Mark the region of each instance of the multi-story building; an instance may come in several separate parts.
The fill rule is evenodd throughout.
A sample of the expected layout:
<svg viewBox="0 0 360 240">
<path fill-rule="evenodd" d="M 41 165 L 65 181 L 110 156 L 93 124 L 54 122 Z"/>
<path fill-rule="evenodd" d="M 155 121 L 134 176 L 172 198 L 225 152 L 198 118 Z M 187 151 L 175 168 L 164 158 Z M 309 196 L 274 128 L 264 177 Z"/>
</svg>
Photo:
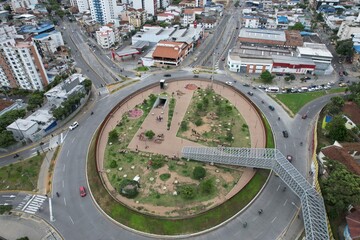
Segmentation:
<svg viewBox="0 0 360 240">
<path fill-rule="evenodd" d="M 104 24 L 108 24 L 106 23 L 112 22 L 116 19 L 118 19 L 118 17 L 124 9 L 124 5 L 117 5 L 117 1 L 115 0 L 89 0 L 89 5 L 92 19 L 99 23 Z"/>
<path fill-rule="evenodd" d="M 157 7 L 159 8 L 166 9 L 166 6 L 167 8 L 170 4 L 170 0 L 157 0 Z"/>
<path fill-rule="evenodd" d="M 259 17 L 256 16 L 246 15 L 244 17 L 243 15 L 242 22 L 242 26 L 244 26 L 246 28 L 258 28 L 259 26 Z"/>
<path fill-rule="evenodd" d="M 82 13 L 88 10 L 89 10 L 89 4 L 88 0 L 70 0 L 71 7 L 72 6 L 73 6 L 77 7 L 80 13 Z"/>
<path fill-rule="evenodd" d="M 15 10 L 19 8 L 29 8 L 31 6 L 36 6 L 34 5 L 38 4 L 38 0 L 11 0 L 11 6 L 13 10 Z"/>
<path fill-rule="evenodd" d="M 19 88 L 33 90 L 43 90 L 46 85 L 48 85 L 48 78 L 43 65 L 41 57 L 38 51 L 33 42 L 17 42 L 13 39 L 7 39 L 0 42 L 0 82 L 1 86 L 7 86 L 13 88 Z"/>
<path fill-rule="evenodd" d="M 339 38 L 339 40 L 344 40 L 352 38 L 352 34 L 353 35 L 357 33 L 360 33 L 360 23 L 358 22 L 349 21 L 345 21 L 343 22 L 342 22 L 339 28 L 337 35 Z"/>
<path fill-rule="evenodd" d="M 298 57 L 305 58 L 313 60 L 316 65 L 316 67 L 314 71 L 315 74 L 320 75 L 328 75 L 332 73 L 333 72 L 333 68 L 331 64 L 331 63 L 333 56 L 329 50 L 328 50 L 326 45 L 324 44 L 313 43 L 305 42 L 303 47 L 297 47 L 297 53 Z"/>
<path fill-rule="evenodd" d="M 17 32 L 15 26 L 14 26 L 2 25 L 4 26 L 0 26 L 0 39 L 3 39 L 15 37 L 16 34 L 17 36 Z"/>
<path fill-rule="evenodd" d="M 140 28 L 146 21 L 146 12 L 142 9 L 127 8 L 126 14 L 129 24 L 135 27 L 136 28 Z"/>
<path fill-rule="evenodd" d="M 157 45 L 152 55 L 153 58 L 155 63 L 159 65 L 173 65 L 178 66 L 185 58 L 190 51 L 191 47 L 187 43 L 183 42 L 164 41 L 160 41 Z"/>
<path fill-rule="evenodd" d="M 156 0 L 133 0 L 133 8 L 137 9 L 141 9 L 145 10 L 148 14 L 155 16 L 157 12 L 158 6 L 158 1 Z"/>
<path fill-rule="evenodd" d="M 115 32 L 113 29 L 107 26 L 103 26 L 97 31 L 96 32 L 96 36 L 97 42 L 102 48 L 107 49 L 111 47 L 116 41 Z M 119 35 L 119 33 L 116 34 Z"/>
<path fill-rule="evenodd" d="M 203 8 L 190 8 L 188 9 L 184 9 L 183 13 L 183 17 L 181 19 L 181 23 L 183 26 L 187 26 L 189 24 L 193 24 L 196 19 L 196 15 L 200 15 L 204 10 Z"/>
<path fill-rule="evenodd" d="M 64 43 L 61 32 L 55 30 L 55 31 L 50 32 L 48 33 L 44 33 L 37 35 L 32 38 L 39 53 L 43 58 L 47 56 L 48 57 L 52 56 L 55 51 L 57 51 L 57 47 L 64 45 Z"/>
</svg>

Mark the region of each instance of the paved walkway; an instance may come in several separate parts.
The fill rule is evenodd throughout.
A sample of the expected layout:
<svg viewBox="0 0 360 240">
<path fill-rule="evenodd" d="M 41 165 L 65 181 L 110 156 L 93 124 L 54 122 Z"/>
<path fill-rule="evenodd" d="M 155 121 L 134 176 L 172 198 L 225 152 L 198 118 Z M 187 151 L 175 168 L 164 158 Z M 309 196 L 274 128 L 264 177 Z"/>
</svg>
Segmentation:
<svg viewBox="0 0 360 240">
<path fill-rule="evenodd" d="M 46 153 L 45 159 L 44 159 L 40 169 L 37 185 L 38 193 L 43 195 L 47 194 L 50 189 L 48 189 L 48 183 L 50 179 L 48 178 L 49 174 L 49 167 L 54 155 L 55 150 L 56 149 L 52 148 Z"/>
<path fill-rule="evenodd" d="M 170 130 L 167 130 L 167 121 L 168 105 L 163 109 L 152 109 L 150 113 L 143 122 L 142 126 L 135 135 L 127 147 L 135 151 L 137 149 L 144 152 L 164 154 L 170 157 L 176 156 L 180 157 L 183 146 L 200 146 L 199 144 L 180 138 L 176 137 L 177 131 L 192 97 L 194 91 L 184 88 L 187 84 L 191 83 L 203 88 L 208 86 L 211 82 L 206 82 L 191 80 L 173 82 L 168 84 L 167 93 L 174 92 L 176 97 L 176 104 Z M 248 99 L 239 94 L 231 88 L 214 83 L 214 91 L 233 103 L 245 120 L 249 128 L 251 139 L 251 147 L 256 148 L 263 148 L 266 144 L 266 133 L 262 122 L 261 117 L 248 100 Z M 107 187 L 112 192 L 116 192 L 108 179 L 103 165 L 105 153 L 105 148 L 108 141 L 108 134 L 116 125 L 120 120 L 123 114 L 126 113 L 144 100 L 151 93 L 157 95 L 161 93 L 159 87 L 154 87 L 136 96 L 130 100 L 122 107 L 117 111 L 113 115 L 105 126 L 99 139 L 100 144 L 98 146 L 97 156 L 98 166 Z M 162 144 L 140 141 L 138 137 L 140 133 L 150 129 L 157 134 L 164 134 L 165 140 Z M 246 167 L 245 171 L 235 187 L 226 197 L 229 198 L 243 188 L 251 179 L 256 171 Z M 157 121 L 156 117 L 160 115 L 164 118 L 162 122 Z M 183 93 L 180 97 L 176 95 L 177 90 Z"/>
<path fill-rule="evenodd" d="M 62 240 L 61 236 L 46 222 L 39 218 L 33 215 L 25 214 L 19 215 L 0 215 L 0 237 L 11 240 L 20 238 L 27 237 L 31 240 Z"/>
</svg>

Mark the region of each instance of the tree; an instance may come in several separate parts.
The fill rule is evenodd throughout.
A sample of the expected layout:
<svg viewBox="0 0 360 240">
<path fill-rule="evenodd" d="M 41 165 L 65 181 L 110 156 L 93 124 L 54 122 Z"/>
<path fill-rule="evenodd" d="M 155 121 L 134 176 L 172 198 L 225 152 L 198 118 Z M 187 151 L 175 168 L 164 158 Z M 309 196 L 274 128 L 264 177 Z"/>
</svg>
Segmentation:
<svg viewBox="0 0 360 240">
<path fill-rule="evenodd" d="M 193 178 L 199 180 L 205 177 L 206 173 L 206 171 L 203 167 L 199 166 L 196 166 L 193 171 Z"/>
<path fill-rule="evenodd" d="M 202 182 L 201 181 L 200 187 L 200 191 L 204 194 L 208 194 L 206 195 L 213 193 L 214 189 L 215 189 L 213 180 L 211 179 L 207 179 L 209 180 L 206 180 Z"/>
<path fill-rule="evenodd" d="M 5 130 L 7 126 L 14 122 L 16 120 L 20 118 L 22 118 L 26 115 L 26 111 L 23 109 L 19 109 L 21 110 L 12 110 L 7 112 L 1 116 L 0 117 L 0 131 L 1 131 Z"/>
<path fill-rule="evenodd" d="M 275 76 L 274 76 L 267 70 L 263 72 L 260 76 L 261 80 L 262 80 L 267 83 L 271 83 L 273 79 Z"/>
<path fill-rule="evenodd" d="M 347 208 L 350 204 L 355 206 L 360 204 L 360 177 L 348 171 L 346 167 L 342 164 L 334 160 L 330 159 L 325 164 L 329 173 L 328 177 L 320 181 L 322 187 L 321 188 L 324 196 L 325 202 L 329 206 L 334 209 L 333 214 L 329 214 L 331 218 L 336 217 L 347 210 Z"/>
<path fill-rule="evenodd" d="M 324 20 L 322 13 L 318 13 L 316 17 L 316 20 L 320 22 L 323 22 Z"/>
<path fill-rule="evenodd" d="M 127 197 L 128 198 L 135 198 L 138 194 L 138 190 L 139 184 L 137 181 L 128 179 L 124 179 L 120 182 L 119 187 L 119 193 L 123 196 Z"/>
<path fill-rule="evenodd" d="M 189 185 L 185 185 L 180 188 L 180 195 L 185 199 L 189 200 L 194 198 L 196 194 L 196 190 L 194 186 Z"/>
<path fill-rule="evenodd" d="M 352 39 L 346 39 L 348 40 L 338 41 L 336 47 L 336 52 L 341 55 L 345 57 L 347 60 L 351 60 L 353 56 L 354 52 L 353 46 L 353 42 Z"/>
<path fill-rule="evenodd" d="M 145 136 L 149 139 L 153 139 L 153 138 L 155 135 L 155 133 L 151 130 L 149 130 L 145 132 Z"/>
<path fill-rule="evenodd" d="M 305 27 L 301 22 L 297 22 L 293 25 L 295 26 L 291 26 L 287 29 L 292 30 L 297 30 L 302 31 L 306 28 Z"/>
<path fill-rule="evenodd" d="M 353 101 L 358 105 L 360 106 L 360 83 L 354 83 L 349 86 L 350 95 L 348 97 L 349 100 Z"/>
<path fill-rule="evenodd" d="M 343 105 L 344 107 L 345 102 L 343 98 L 339 96 L 336 96 L 331 98 L 331 103 L 328 104 L 326 108 L 327 112 L 332 115 L 335 115 L 341 112 Z"/>
<path fill-rule="evenodd" d="M 115 128 L 114 130 L 113 128 L 113 130 L 109 132 L 109 142 L 116 142 L 118 141 L 118 137 L 119 137 L 118 133 Z"/>
<path fill-rule="evenodd" d="M 9 146 L 14 143 L 16 142 L 12 134 L 12 132 L 8 131 L 1 131 L 0 134 L 0 147 L 5 147 Z"/>
<path fill-rule="evenodd" d="M 85 79 L 82 83 L 82 84 L 84 87 L 87 94 L 88 94 L 91 89 L 92 85 L 92 81 L 88 79 Z"/>
<path fill-rule="evenodd" d="M 328 131 L 328 137 L 334 141 L 343 141 L 346 139 L 348 132 L 347 134 L 347 130 L 345 126 L 346 120 L 340 115 L 338 115 L 334 117 L 333 118 L 326 126 L 326 130 Z"/>
</svg>

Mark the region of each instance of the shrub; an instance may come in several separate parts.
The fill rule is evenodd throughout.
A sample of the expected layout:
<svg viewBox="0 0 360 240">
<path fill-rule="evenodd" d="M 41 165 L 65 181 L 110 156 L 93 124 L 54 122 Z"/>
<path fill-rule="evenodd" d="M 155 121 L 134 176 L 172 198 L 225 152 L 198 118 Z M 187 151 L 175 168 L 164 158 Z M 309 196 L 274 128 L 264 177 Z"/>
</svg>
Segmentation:
<svg viewBox="0 0 360 240">
<path fill-rule="evenodd" d="M 165 174 L 161 174 L 160 177 L 161 180 L 164 181 L 168 180 L 171 176 L 171 174 L 167 173 L 163 173 Z"/>
<path fill-rule="evenodd" d="M 116 168 L 118 166 L 116 161 L 114 160 L 112 160 L 110 164 L 110 168 Z"/>
<path fill-rule="evenodd" d="M 113 129 L 113 130 L 109 132 L 109 142 L 117 142 L 118 140 L 119 135 L 118 134 L 116 130 L 117 129 Z"/>
<path fill-rule="evenodd" d="M 193 178 L 199 180 L 205 177 L 206 173 L 206 171 L 203 167 L 199 166 L 196 166 L 193 171 Z"/>
<path fill-rule="evenodd" d="M 203 123 L 202 119 L 200 118 L 199 118 L 195 120 L 195 125 L 197 126 L 201 126 Z"/>
<path fill-rule="evenodd" d="M 145 132 L 145 136 L 149 139 L 152 139 L 155 135 L 155 133 L 151 130 L 149 130 Z"/>
<path fill-rule="evenodd" d="M 129 179 L 125 179 L 121 181 L 119 185 L 119 193 L 123 196 L 127 197 L 128 198 L 135 198 L 138 194 L 138 182 Z"/>
<path fill-rule="evenodd" d="M 158 169 L 164 166 L 164 160 L 162 159 L 156 158 L 158 159 L 154 159 L 153 158 L 152 163 L 151 165 L 153 169 Z"/>
<path fill-rule="evenodd" d="M 185 131 L 184 132 L 188 130 L 188 122 L 186 121 L 182 121 L 180 127 L 181 131 Z"/>
<path fill-rule="evenodd" d="M 213 181 L 210 179 L 207 180 L 202 182 L 201 181 L 200 188 L 201 193 L 208 195 L 212 193 L 213 193 L 214 189 L 215 189 Z"/>
<path fill-rule="evenodd" d="M 182 186 L 180 190 L 180 194 L 182 197 L 183 198 L 187 200 L 194 199 L 195 195 L 196 195 L 196 191 L 194 186 L 188 185 L 184 185 L 186 186 Z"/>
</svg>

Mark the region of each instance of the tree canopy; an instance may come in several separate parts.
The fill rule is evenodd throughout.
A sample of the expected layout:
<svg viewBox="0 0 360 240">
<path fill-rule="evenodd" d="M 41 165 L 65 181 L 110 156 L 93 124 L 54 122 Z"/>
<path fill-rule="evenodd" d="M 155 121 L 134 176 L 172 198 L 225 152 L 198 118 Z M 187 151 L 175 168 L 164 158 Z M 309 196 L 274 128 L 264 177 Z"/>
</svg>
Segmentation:
<svg viewBox="0 0 360 240">
<path fill-rule="evenodd" d="M 328 131 L 328 137 L 334 141 L 344 141 L 348 135 L 347 130 L 345 126 L 346 121 L 343 117 L 342 115 L 338 115 L 334 117 L 333 118 L 326 126 L 326 130 Z"/>
<path fill-rule="evenodd" d="M 346 167 L 342 164 L 333 160 L 329 160 L 325 163 L 329 174 L 327 178 L 321 180 L 322 190 L 326 204 L 330 206 L 334 210 L 329 213 L 331 218 L 336 217 L 341 213 L 345 211 L 350 204 L 355 205 L 360 204 L 360 177 L 348 171 Z"/>
<path fill-rule="evenodd" d="M 346 39 L 348 40 L 338 41 L 336 47 L 336 52 L 341 55 L 345 57 L 347 58 L 345 59 L 352 59 L 354 52 L 353 46 L 353 42 L 352 39 Z"/>
<path fill-rule="evenodd" d="M 358 105 L 360 106 L 360 83 L 358 82 L 359 83 L 354 83 L 349 86 L 350 96 L 349 94 L 348 99 L 353 101 Z"/>
<path fill-rule="evenodd" d="M 271 74 L 267 69 L 265 72 L 264 70 L 263 74 L 262 72 L 260 76 L 261 80 L 262 80 L 267 83 L 271 83 L 273 79 L 275 76 Z"/>
<path fill-rule="evenodd" d="M 290 25 L 289 30 L 297 30 L 302 31 L 306 28 L 305 27 L 301 22 L 298 22 L 293 25 L 295 26 L 291 26 Z"/>
<path fill-rule="evenodd" d="M 329 114 L 334 115 L 335 115 L 342 111 L 342 107 L 344 106 L 345 102 L 343 98 L 339 96 L 336 96 L 331 98 L 331 103 L 330 103 L 326 106 L 326 110 Z"/>
</svg>

